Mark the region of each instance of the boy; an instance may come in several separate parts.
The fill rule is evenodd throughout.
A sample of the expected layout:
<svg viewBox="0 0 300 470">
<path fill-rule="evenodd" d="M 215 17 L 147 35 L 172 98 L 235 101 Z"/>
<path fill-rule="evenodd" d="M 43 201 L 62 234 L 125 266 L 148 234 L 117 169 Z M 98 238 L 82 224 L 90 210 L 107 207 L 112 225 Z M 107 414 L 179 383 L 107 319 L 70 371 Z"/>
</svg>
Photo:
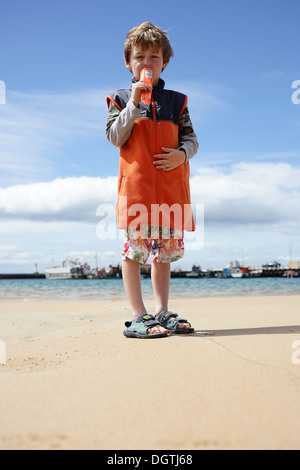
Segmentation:
<svg viewBox="0 0 300 470">
<path fill-rule="evenodd" d="M 183 230 L 195 230 L 191 210 L 189 180 L 189 159 L 195 155 L 198 149 L 197 139 L 190 120 L 187 105 L 187 97 L 180 93 L 164 89 L 164 81 L 159 77 L 173 55 L 173 51 L 165 33 L 148 21 L 129 31 L 125 40 L 124 55 L 126 68 L 134 75 L 131 89 L 118 90 L 107 97 L 107 102 L 109 109 L 106 130 L 106 136 L 112 144 L 120 148 L 120 169 L 119 173 L 117 213 L 119 229 L 125 229 L 125 241 L 122 259 L 122 275 L 127 296 L 132 309 L 132 322 L 125 322 L 127 327 L 123 334 L 127 337 L 150 338 L 167 336 L 167 333 L 190 333 L 194 331 L 189 323 L 168 310 L 170 279 L 170 263 L 182 258 L 184 251 Z M 155 316 L 148 315 L 142 297 L 140 277 L 140 263 L 146 263 L 150 254 L 152 261 L 151 275 L 156 307 Z M 145 67 L 152 70 L 153 87 L 140 80 L 140 74 Z M 152 91 L 152 97 L 150 105 L 141 104 L 142 91 Z"/>
</svg>

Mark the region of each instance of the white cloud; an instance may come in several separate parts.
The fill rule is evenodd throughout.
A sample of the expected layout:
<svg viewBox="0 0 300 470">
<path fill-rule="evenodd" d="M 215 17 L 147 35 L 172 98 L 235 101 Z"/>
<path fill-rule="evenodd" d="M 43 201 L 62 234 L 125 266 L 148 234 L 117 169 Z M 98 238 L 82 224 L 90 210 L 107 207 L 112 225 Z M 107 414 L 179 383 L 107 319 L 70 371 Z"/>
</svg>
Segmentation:
<svg viewBox="0 0 300 470">
<path fill-rule="evenodd" d="M 300 169 L 284 163 L 241 163 L 232 166 L 228 169 L 221 168 L 199 168 L 191 178 L 191 187 L 193 204 L 205 204 L 205 219 L 207 223 L 236 224 L 259 224 L 292 223 L 299 222 L 300 208 Z M 8 188 L 0 189 L 0 217 L 7 219 L 26 219 L 36 221 L 57 221 L 64 222 L 73 221 L 92 223 L 97 223 L 96 211 L 99 204 L 110 204 L 115 205 L 117 193 L 117 177 L 102 178 L 98 177 L 74 177 L 45 182 L 12 186 Z"/>
<path fill-rule="evenodd" d="M 240 163 L 227 170 L 223 168 L 207 168 L 199 169 L 191 179 L 192 194 L 194 202 L 205 204 L 205 218 L 207 222 L 227 224 L 268 224 L 285 223 L 299 221 L 300 211 L 300 168 L 293 167 L 289 164 L 279 163 Z"/>
<path fill-rule="evenodd" d="M 44 221 L 74 221 L 96 223 L 96 210 L 99 205 L 107 203 L 115 204 L 116 200 L 117 181 L 117 177 L 109 177 L 105 178 L 95 177 L 82 177 L 74 178 L 57 179 L 53 181 L 12 186 L 8 188 L 0 189 L 0 216 L 9 219 L 24 219 Z"/>
<path fill-rule="evenodd" d="M 0 245 L 0 265 L 2 273 L 3 271 L 3 266 L 10 267 L 19 266 L 21 270 L 24 266 L 29 267 L 33 273 L 36 263 L 42 272 L 45 266 L 52 266 L 52 263 L 60 265 L 63 259 L 77 259 L 82 263 L 88 262 L 92 268 L 98 265 L 98 267 L 107 267 L 111 264 L 115 264 L 119 262 L 119 253 L 112 250 L 98 250 L 93 251 L 89 250 L 67 250 L 55 251 L 55 253 L 46 253 L 42 251 L 32 250 L 28 250 L 16 245 Z"/>
<path fill-rule="evenodd" d="M 22 264 L 22 265 L 26 264 L 33 259 L 41 259 L 45 255 L 40 251 L 33 251 L 27 252 L 18 246 L 12 245 L 0 245 L 0 265 L 4 262 L 7 264 Z"/>
<path fill-rule="evenodd" d="M 107 95 L 107 90 L 83 90 L 66 93 L 30 93 L 8 92 L 6 105 L 0 108 L 0 184 L 7 185 L 7 181 L 21 182 L 40 179 L 42 175 L 47 175 L 54 165 L 53 155 L 60 149 L 79 140 L 93 136 L 103 134 L 106 118 L 105 96 Z"/>
</svg>

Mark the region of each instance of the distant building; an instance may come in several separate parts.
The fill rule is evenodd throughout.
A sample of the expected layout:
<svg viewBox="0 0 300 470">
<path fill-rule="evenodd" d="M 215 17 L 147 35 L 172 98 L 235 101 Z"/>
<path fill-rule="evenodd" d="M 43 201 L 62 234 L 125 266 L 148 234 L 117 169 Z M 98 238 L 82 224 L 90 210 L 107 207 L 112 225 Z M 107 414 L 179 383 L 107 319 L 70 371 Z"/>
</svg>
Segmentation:
<svg viewBox="0 0 300 470">
<path fill-rule="evenodd" d="M 289 267 L 291 269 L 300 269 L 300 261 L 290 261 L 289 264 L 288 268 Z"/>
</svg>

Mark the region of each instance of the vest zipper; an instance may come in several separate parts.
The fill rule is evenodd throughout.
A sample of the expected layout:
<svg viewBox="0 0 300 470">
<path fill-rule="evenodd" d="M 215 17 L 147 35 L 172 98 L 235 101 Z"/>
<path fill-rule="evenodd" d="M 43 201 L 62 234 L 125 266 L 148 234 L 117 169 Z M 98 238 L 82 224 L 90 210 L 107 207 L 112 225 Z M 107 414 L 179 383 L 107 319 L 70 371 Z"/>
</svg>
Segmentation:
<svg viewBox="0 0 300 470">
<path fill-rule="evenodd" d="M 151 101 L 153 117 L 154 136 L 154 153 L 152 154 L 156 154 L 157 152 L 157 121 L 156 116 L 155 103 L 153 97 L 153 93 L 152 96 Z M 159 170 L 156 169 L 156 204 L 159 204 Z"/>
</svg>

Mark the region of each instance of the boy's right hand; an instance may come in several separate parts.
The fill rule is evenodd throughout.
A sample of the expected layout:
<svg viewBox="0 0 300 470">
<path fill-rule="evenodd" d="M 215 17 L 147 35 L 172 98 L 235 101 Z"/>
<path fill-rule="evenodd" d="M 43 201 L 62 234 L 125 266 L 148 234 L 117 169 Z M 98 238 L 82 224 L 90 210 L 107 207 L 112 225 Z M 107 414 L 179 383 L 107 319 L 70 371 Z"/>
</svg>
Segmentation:
<svg viewBox="0 0 300 470">
<path fill-rule="evenodd" d="M 152 87 L 144 82 L 143 81 L 139 81 L 132 84 L 132 91 L 131 98 L 135 106 L 138 107 L 139 104 L 141 100 L 141 93 L 143 90 L 146 91 L 152 91 Z"/>
</svg>

